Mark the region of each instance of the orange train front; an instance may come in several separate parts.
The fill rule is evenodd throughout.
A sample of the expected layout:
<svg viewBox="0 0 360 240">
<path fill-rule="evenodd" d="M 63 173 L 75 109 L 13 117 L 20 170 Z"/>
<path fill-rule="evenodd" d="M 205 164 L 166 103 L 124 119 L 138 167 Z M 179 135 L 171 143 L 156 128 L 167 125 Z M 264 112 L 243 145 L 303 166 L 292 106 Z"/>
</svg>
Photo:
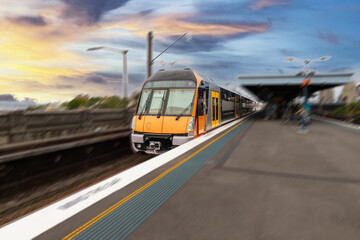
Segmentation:
<svg viewBox="0 0 360 240">
<path fill-rule="evenodd" d="M 174 147 L 187 142 L 227 122 L 240 117 L 248 113 L 251 109 L 242 107 L 250 100 L 242 97 L 238 94 L 218 86 L 214 81 L 203 76 L 198 75 L 190 69 L 174 70 L 169 71 L 161 70 L 157 72 L 144 83 L 132 123 L 133 132 L 131 135 L 131 144 L 134 151 L 155 154 L 159 154 Z"/>
</svg>

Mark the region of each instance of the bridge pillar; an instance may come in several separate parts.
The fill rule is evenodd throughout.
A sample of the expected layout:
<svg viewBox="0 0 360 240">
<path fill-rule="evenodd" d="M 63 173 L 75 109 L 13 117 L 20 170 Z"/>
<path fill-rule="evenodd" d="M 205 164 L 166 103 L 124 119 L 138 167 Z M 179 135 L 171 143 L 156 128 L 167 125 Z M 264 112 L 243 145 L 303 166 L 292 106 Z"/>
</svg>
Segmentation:
<svg viewBox="0 0 360 240">
<path fill-rule="evenodd" d="M 24 115 L 24 111 L 13 111 L 15 112 L 10 112 L 8 116 L 8 143 L 12 143 L 16 142 L 23 141 L 24 137 L 25 137 L 26 127 L 27 122 Z"/>
<path fill-rule="evenodd" d="M 272 95 L 272 92 L 268 91 L 266 93 L 266 100 L 265 115 L 265 119 L 269 119 L 270 118 L 270 114 L 271 108 L 270 103 Z"/>
</svg>

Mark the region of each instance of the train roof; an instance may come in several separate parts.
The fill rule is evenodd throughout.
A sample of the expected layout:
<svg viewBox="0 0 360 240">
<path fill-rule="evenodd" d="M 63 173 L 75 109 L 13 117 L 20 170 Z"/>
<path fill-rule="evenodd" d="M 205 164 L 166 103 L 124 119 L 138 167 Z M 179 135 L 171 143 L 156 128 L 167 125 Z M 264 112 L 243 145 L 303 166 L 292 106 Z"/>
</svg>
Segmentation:
<svg viewBox="0 0 360 240">
<path fill-rule="evenodd" d="M 211 83 L 222 88 L 227 89 L 222 86 L 221 86 L 211 78 L 204 75 L 196 72 L 190 68 L 183 68 L 185 69 L 175 70 L 169 70 L 161 69 L 151 76 L 147 81 L 152 81 L 157 80 L 155 81 L 170 80 L 191 80 L 198 81 L 197 77 L 201 80 L 203 80 Z"/>
<path fill-rule="evenodd" d="M 161 69 L 152 75 L 147 81 L 151 81 L 156 80 L 156 81 L 169 80 L 192 80 L 197 81 L 197 79 L 192 69 L 172 70 L 167 70 Z"/>
<path fill-rule="evenodd" d="M 156 81 L 175 80 L 192 80 L 197 81 L 196 75 L 200 79 L 215 85 L 221 88 L 240 95 L 243 97 L 248 98 L 244 96 L 238 91 L 229 89 L 226 87 L 220 85 L 211 78 L 199 73 L 193 72 L 195 71 L 190 68 L 184 68 L 186 69 L 174 70 L 169 70 L 161 69 L 152 75 L 147 81 Z"/>
<path fill-rule="evenodd" d="M 176 70 L 168 70 L 162 69 L 158 71 L 147 80 L 148 81 L 152 81 L 157 80 L 155 81 L 168 80 L 170 79 L 175 80 L 192 80 L 197 81 L 197 77 L 201 80 L 202 80 L 213 83 L 215 85 L 220 86 L 212 79 L 202 74 L 196 72 L 190 68 L 184 68 L 186 69 Z"/>
</svg>

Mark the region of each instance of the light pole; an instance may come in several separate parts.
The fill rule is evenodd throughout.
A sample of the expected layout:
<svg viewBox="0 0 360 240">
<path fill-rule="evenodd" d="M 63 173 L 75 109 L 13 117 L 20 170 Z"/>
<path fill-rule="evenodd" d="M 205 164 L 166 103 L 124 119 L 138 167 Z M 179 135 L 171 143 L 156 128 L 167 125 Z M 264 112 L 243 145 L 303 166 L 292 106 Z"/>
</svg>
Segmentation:
<svg viewBox="0 0 360 240">
<path fill-rule="evenodd" d="M 88 48 L 87 51 L 92 51 L 101 50 L 101 49 L 109 51 L 123 54 L 123 93 L 125 100 L 128 96 L 128 82 L 127 63 L 127 54 L 128 50 L 123 50 L 115 48 L 103 46 L 98 47 Z"/>
<path fill-rule="evenodd" d="M 188 34 L 186 32 L 164 50 L 154 58 L 152 58 L 152 50 L 153 46 L 152 41 L 154 37 L 152 32 L 151 31 L 148 33 L 147 40 L 147 76 L 145 77 L 149 78 L 152 74 L 152 66 L 155 60 L 170 48 L 174 45 L 180 40 Z"/>
<path fill-rule="evenodd" d="M 314 75 L 316 71 L 308 69 L 308 65 L 312 62 L 320 62 L 329 60 L 332 56 L 324 56 L 319 58 L 313 59 L 301 59 L 293 57 L 289 57 L 285 58 L 285 61 L 290 62 L 302 62 L 304 66 L 304 68 L 303 69 L 299 71 L 297 75 L 303 76 L 304 80 L 301 86 L 303 86 L 303 95 L 305 99 L 304 98 L 304 111 L 307 106 L 308 96 L 308 86 L 310 83 L 310 77 Z M 305 133 L 309 130 L 306 129 L 305 121 L 305 117 L 306 116 L 302 117 L 302 122 L 300 130 L 297 132 L 301 133 Z M 305 113 L 303 110 L 303 116 Z M 310 107 L 308 110 L 310 111 Z M 309 112 L 308 115 L 310 114 Z"/>
<path fill-rule="evenodd" d="M 302 59 L 294 57 L 288 57 L 284 59 L 285 61 L 290 62 L 299 62 L 303 63 L 304 67 L 298 74 L 305 75 L 313 74 L 316 72 L 314 71 L 310 71 L 312 70 L 308 69 L 308 65 L 312 62 L 319 62 L 326 61 L 332 58 L 330 57 L 332 56 L 324 56 L 319 58 L 313 59 Z"/>
</svg>

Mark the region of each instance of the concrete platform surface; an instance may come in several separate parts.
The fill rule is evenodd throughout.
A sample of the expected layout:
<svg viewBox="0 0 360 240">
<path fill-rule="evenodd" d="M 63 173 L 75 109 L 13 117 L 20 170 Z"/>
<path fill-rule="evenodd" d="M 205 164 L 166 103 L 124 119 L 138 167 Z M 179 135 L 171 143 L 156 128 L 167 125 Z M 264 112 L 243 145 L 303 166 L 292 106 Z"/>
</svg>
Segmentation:
<svg viewBox="0 0 360 240">
<path fill-rule="evenodd" d="M 255 120 L 248 121 L 211 144 L 201 150 L 197 149 L 182 156 L 124 189 L 62 223 L 41 235 L 36 239 L 57 239 L 65 236 L 108 208 L 154 179 L 161 173 L 187 158 L 190 154 L 194 153 L 188 162 L 189 166 L 180 174 L 190 174 L 188 178 L 168 196 L 142 219 L 124 235 L 117 235 L 113 232 L 127 225 L 116 225 L 116 216 L 108 219 L 108 225 L 98 225 L 98 231 L 89 233 L 88 238 L 109 239 L 180 239 L 262 239 L 267 240 L 314 239 L 319 240 L 360 239 L 360 134 L 344 130 L 316 121 L 310 124 L 308 134 L 297 134 L 298 126 L 288 125 L 281 125 L 279 121 Z M 154 188 L 154 194 L 143 196 L 149 198 L 143 204 L 160 197 Z M 100 235 L 107 231 L 111 224 L 113 229 L 110 235 Z M 141 206 L 133 204 L 133 211 L 140 211 Z M 167 181 L 184 181 L 174 177 Z M 86 239 L 80 235 L 72 239 Z M 196 169 L 189 173 L 196 164 Z"/>
</svg>

